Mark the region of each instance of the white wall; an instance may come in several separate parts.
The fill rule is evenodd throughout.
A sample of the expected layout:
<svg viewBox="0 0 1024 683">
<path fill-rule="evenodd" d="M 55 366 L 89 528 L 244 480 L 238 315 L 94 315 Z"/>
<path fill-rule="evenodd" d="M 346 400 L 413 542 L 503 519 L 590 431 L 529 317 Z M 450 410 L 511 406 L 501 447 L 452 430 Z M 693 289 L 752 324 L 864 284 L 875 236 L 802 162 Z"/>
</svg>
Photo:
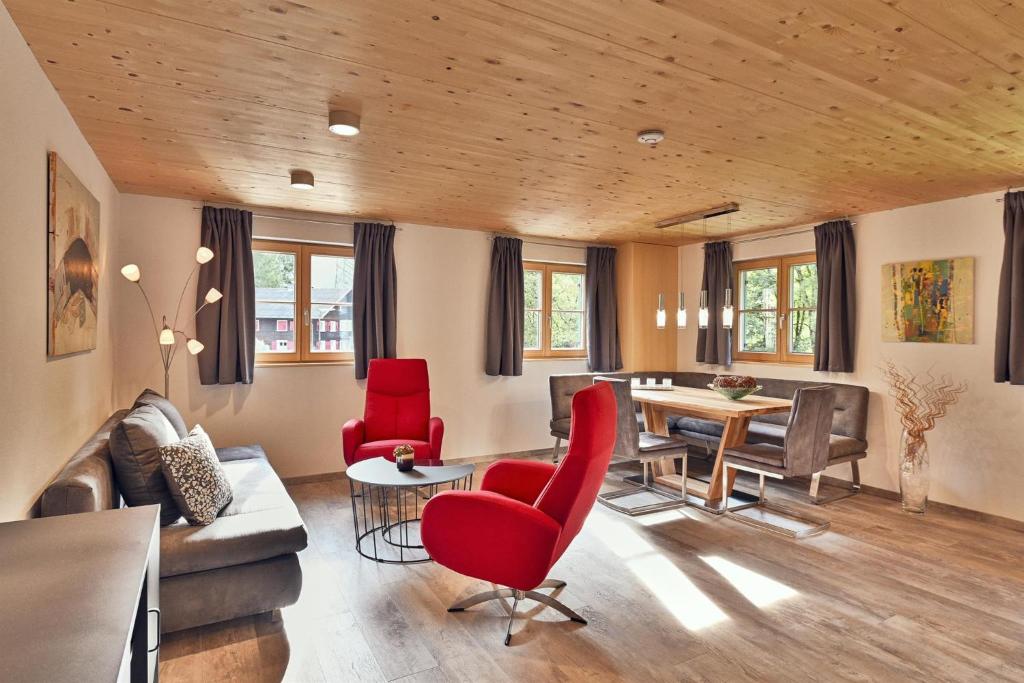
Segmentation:
<svg viewBox="0 0 1024 683">
<path fill-rule="evenodd" d="M 0 166 L 0 219 L 5 246 L 0 251 L 0 317 L 4 322 L 4 333 L 0 337 L 0 384 L 5 392 L 0 417 L 0 521 L 27 517 L 45 485 L 80 445 L 112 411 L 112 311 L 110 253 L 117 228 L 119 194 L 26 45 L 4 6 L 0 4 L 0 144 L 3 154 Z M 96 350 L 52 360 L 46 356 L 47 305 L 47 152 L 56 151 L 101 205 L 98 341 Z"/>
<path fill-rule="evenodd" d="M 521 378 L 493 378 L 483 373 L 485 295 L 489 275 L 490 245 L 487 233 L 416 225 L 401 225 L 395 244 L 398 273 L 398 356 L 427 358 L 430 366 L 432 412 L 445 420 L 444 456 L 452 459 L 551 447 L 548 381 L 549 374 L 586 371 L 584 361 L 526 361 Z M 293 477 L 343 470 L 339 427 L 348 419 L 362 415 L 365 383 L 355 381 L 352 366 L 257 367 L 253 385 L 201 387 L 194 358 L 182 354 L 174 363 L 171 395 L 189 423 L 203 423 L 217 445 L 262 443 L 281 477 Z M 199 203 L 124 194 L 121 217 L 125 228 L 117 250 L 117 264 L 137 262 L 158 315 L 173 308 L 199 242 Z M 126 406 L 146 386 L 162 389 L 162 371 L 144 304 L 134 287 L 123 281 L 117 288 L 120 315 L 117 356 L 117 402 Z M 293 220 L 273 220 L 254 218 L 254 234 L 260 236 L 351 243 L 351 228 Z M 525 258 L 582 263 L 583 249 L 524 245 Z M 194 289 L 189 289 L 186 302 L 194 302 Z"/>
<path fill-rule="evenodd" d="M 932 500 L 1024 521 L 1024 505 L 1019 494 L 1024 486 L 1024 388 L 993 383 L 995 305 L 1002 256 L 1002 204 L 995 202 L 999 194 L 985 194 L 855 217 L 857 254 L 857 332 L 855 373 L 818 373 L 801 366 L 736 362 L 729 372 L 779 378 L 816 379 L 865 385 L 872 391 L 869 410 L 869 456 L 861 462 L 864 483 L 893 491 L 898 490 L 897 455 L 900 425 L 878 368 L 886 358 L 917 372 L 947 373 L 970 384 L 967 392 L 928 436 L 932 467 Z M 975 343 L 970 345 L 881 342 L 881 265 L 892 262 L 959 256 L 975 256 Z M 734 244 L 735 260 L 814 251 L 814 234 L 808 233 L 776 239 Z M 680 248 L 681 281 L 691 303 L 697 300 L 704 256 L 699 244 Z M 719 366 L 704 366 L 695 362 L 696 325 L 692 325 L 679 336 L 679 369 L 724 372 Z M 848 478 L 849 466 L 830 469 L 830 475 Z"/>
</svg>

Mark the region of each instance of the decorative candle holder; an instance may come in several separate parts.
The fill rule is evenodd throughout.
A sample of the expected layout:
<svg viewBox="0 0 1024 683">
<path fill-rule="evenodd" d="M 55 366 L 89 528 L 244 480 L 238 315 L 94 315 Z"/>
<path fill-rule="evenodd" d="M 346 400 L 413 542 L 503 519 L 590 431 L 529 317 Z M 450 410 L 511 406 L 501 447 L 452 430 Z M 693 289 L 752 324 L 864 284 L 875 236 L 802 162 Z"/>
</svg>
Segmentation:
<svg viewBox="0 0 1024 683">
<path fill-rule="evenodd" d="M 414 466 L 414 450 L 409 444 L 404 444 L 395 448 L 393 453 L 398 471 L 407 472 L 412 470 Z"/>
</svg>

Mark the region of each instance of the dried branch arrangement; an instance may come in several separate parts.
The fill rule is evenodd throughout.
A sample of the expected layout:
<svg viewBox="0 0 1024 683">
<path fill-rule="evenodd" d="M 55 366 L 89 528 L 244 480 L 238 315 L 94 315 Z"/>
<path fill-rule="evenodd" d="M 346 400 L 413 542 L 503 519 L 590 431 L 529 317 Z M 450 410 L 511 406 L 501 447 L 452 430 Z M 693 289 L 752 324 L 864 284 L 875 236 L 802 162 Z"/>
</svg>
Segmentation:
<svg viewBox="0 0 1024 683">
<path fill-rule="evenodd" d="M 920 379 L 908 370 L 899 368 L 891 361 L 887 361 L 881 371 L 888 384 L 890 394 L 896 401 L 896 408 L 907 436 L 907 448 L 904 457 L 909 460 L 917 459 L 925 442 L 925 433 L 935 427 L 936 420 L 946 415 L 949 406 L 955 404 L 968 387 L 966 382 L 955 383 L 947 374 L 937 378 L 927 371 L 925 379 Z"/>
</svg>

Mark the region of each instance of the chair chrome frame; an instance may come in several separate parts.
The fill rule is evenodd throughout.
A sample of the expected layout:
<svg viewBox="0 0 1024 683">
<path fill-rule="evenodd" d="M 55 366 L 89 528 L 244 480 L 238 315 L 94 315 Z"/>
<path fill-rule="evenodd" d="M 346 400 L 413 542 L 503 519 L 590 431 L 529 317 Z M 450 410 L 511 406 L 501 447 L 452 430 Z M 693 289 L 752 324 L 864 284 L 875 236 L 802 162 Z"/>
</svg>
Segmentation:
<svg viewBox="0 0 1024 683">
<path fill-rule="evenodd" d="M 555 440 L 555 444 L 552 453 L 552 463 L 556 465 L 559 461 L 560 453 L 560 445 L 562 440 L 562 436 L 556 436 Z"/>
<path fill-rule="evenodd" d="M 830 526 L 830 521 L 802 514 L 790 508 L 768 502 L 765 495 L 766 486 L 765 477 L 783 480 L 783 475 L 773 472 L 769 472 L 746 466 L 723 462 L 722 475 L 722 489 L 723 493 L 722 512 L 727 516 L 747 524 L 795 539 L 810 537 L 825 532 Z M 757 501 L 732 507 L 729 506 L 728 485 L 730 469 L 754 473 L 759 476 L 759 492 Z M 754 507 L 759 507 L 809 526 L 806 530 L 796 531 L 760 520 L 737 514 L 740 511 Z"/>
<path fill-rule="evenodd" d="M 451 613 L 464 611 L 468 608 L 481 603 L 498 599 L 513 598 L 513 605 L 510 613 L 504 641 L 505 647 L 510 645 L 512 635 L 511 631 L 514 618 L 519 602 L 525 599 L 533 600 L 556 610 L 574 622 L 586 625 L 588 621 L 553 596 L 537 592 L 537 590 L 526 591 L 508 588 L 499 588 L 494 590 L 483 592 L 466 598 L 453 604 L 447 611 Z M 563 588 L 567 585 L 565 581 L 549 579 L 541 583 L 537 588 L 550 588 L 556 590 Z"/>
<path fill-rule="evenodd" d="M 688 471 L 688 455 L 685 447 L 681 453 L 682 465 L 682 488 L 679 497 L 656 487 L 651 481 L 649 467 L 651 462 L 666 457 L 654 450 L 649 457 L 644 457 L 640 459 L 643 475 L 643 484 L 637 484 L 627 479 L 623 480 L 631 487 L 604 494 L 598 494 L 597 501 L 614 511 L 632 516 L 637 516 L 665 510 L 674 509 L 688 505 L 686 487 Z M 621 498 L 638 495 L 644 491 L 666 499 L 661 502 L 632 506 L 611 502 Z"/>
<path fill-rule="evenodd" d="M 850 487 L 840 493 L 824 498 L 819 497 L 819 492 L 820 480 L 823 470 L 812 475 L 809 491 L 809 495 L 812 503 L 816 505 L 823 505 L 854 496 L 859 493 L 861 489 L 861 485 L 858 460 L 854 459 L 849 461 L 852 469 L 852 481 Z"/>
</svg>

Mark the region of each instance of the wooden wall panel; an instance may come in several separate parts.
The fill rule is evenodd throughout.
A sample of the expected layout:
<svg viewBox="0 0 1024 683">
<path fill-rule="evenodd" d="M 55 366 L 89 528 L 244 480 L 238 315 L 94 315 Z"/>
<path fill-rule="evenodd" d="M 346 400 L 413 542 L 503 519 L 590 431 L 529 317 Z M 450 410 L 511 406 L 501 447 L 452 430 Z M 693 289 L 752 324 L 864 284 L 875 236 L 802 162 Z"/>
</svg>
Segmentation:
<svg viewBox="0 0 1024 683">
<path fill-rule="evenodd" d="M 675 303 L 678 298 L 678 257 L 676 247 L 631 242 L 620 246 L 617 257 L 617 285 L 624 368 L 629 371 L 672 370 L 676 368 L 677 343 L 675 321 Z M 668 323 L 664 329 L 656 329 L 656 313 L 659 293 L 664 295 Z"/>
</svg>

